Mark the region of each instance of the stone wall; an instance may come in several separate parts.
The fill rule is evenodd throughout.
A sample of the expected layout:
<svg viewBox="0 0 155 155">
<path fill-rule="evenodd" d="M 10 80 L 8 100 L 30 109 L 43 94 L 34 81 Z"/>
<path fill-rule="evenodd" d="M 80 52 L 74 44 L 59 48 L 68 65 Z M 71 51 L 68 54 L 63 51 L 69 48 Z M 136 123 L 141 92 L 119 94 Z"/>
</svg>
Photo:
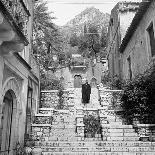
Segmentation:
<svg viewBox="0 0 155 155">
<path fill-rule="evenodd" d="M 110 77 L 113 78 L 113 76 L 118 75 L 119 78 L 121 78 L 122 74 L 122 66 L 121 55 L 119 51 L 119 49 L 122 39 L 123 39 L 126 32 L 136 12 L 134 9 L 130 9 L 130 10 L 127 8 L 134 8 L 135 6 L 138 7 L 138 4 L 136 4 L 133 2 L 120 2 L 112 9 L 110 19 L 110 23 L 108 29 L 108 44 L 107 48 L 109 67 Z M 124 8 L 124 12 L 123 10 Z"/>
<path fill-rule="evenodd" d="M 58 94 L 58 90 L 51 90 L 47 91 L 41 91 L 41 96 L 40 107 L 43 108 L 53 108 L 58 109 L 59 99 Z M 64 103 L 63 101 L 64 109 L 67 108 L 68 103 L 69 101 L 69 97 L 68 99 L 69 92 L 65 90 L 63 92 L 63 97 Z"/>
<path fill-rule="evenodd" d="M 71 112 L 64 110 L 57 110 L 46 108 L 43 109 L 43 108 L 39 110 L 41 110 L 43 114 L 37 114 L 32 125 L 32 134 L 35 141 L 37 140 L 38 141 L 70 141 L 75 140 L 75 128 L 74 123 L 75 125 L 75 119 L 71 114 Z"/>
<path fill-rule="evenodd" d="M 43 108 L 53 108 L 57 106 L 58 104 L 58 99 L 59 99 L 57 95 L 58 91 L 56 90 L 54 91 L 41 91 L 41 103 L 40 107 Z"/>
</svg>

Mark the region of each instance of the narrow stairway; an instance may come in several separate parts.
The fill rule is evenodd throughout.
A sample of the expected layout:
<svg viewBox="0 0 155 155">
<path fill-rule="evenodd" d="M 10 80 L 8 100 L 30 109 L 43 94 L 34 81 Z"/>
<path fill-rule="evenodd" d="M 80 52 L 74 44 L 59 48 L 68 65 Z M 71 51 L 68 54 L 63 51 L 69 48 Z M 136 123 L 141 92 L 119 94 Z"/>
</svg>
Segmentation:
<svg viewBox="0 0 155 155">
<path fill-rule="evenodd" d="M 155 142 L 145 142 L 139 141 L 139 136 L 134 130 L 132 125 L 127 125 L 123 124 L 122 120 L 116 115 L 112 107 L 111 96 L 111 90 L 100 90 L 100 91 L 96 88 L 92 89 L 91 99 L 89 104 L 85 106 L 81 103 L 81 89 L 79 88 L 75 89 L 73 88 L 65 91 L 64 95 L 65 97 L 65 109 L 61 110 L 56 109 L 56 105 L 58 104 L 57 91 L 50 91 L 42 92 L 42 108 L 39 109 L 39 114 L 36 114 L 34 124 L 32 124 L 32 128 L 34 137 L 37 141 L 35 143 L 35 147 L 41 147 L 43 151 L 43 155 L 100 155 L 155 155 Z M 85 113 L 93 114 L 97 114 L 100 120 L 101 130 L 99 134 L 95 133 L 95 136 L 91 137 L 87 136 L 85 133 L 86 124 L 84 124 L 84 119 Z"/>
</svg>

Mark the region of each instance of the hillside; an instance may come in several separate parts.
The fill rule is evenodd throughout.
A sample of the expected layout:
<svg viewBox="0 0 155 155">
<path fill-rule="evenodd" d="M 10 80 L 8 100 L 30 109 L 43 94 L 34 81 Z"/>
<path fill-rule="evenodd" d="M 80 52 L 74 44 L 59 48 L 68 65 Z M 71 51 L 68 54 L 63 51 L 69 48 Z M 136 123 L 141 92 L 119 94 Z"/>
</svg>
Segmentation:
<svg viewBox="0 0 155 155">
<path fill-rule="evenodd" d="M 100 11 L 100 10 L 93 7 L 89 7 L 91 8 L 86 8 L 86 9 L 76 16 L 75 17 L 75 18 L 67 22 L 62 28 L 62 32 L 68 36 L 69 36 L 73 33 L 77 33 L 75 34 L 80 35 L 82 33 L 83 33 L 85 25 L 88 26 L 90 24 L 95 24 L 93 25 L 98 26 L 98 31 L 100 34 L 103 27 L 106 28 L 108 27 L 110 15 L 106 13 L 107 14 L 105 14 L 101 12 Z"/>
<path fill-rule="evenodd" d="M 75 18 L 69 21 L 63 26 L 60 28 L 63 35 L 65 39 L 64 49 L 64 53 L 68 53 L 68 54 L 73 51 L 75 52 L 73 53 L 78 53 L 79 51 L 83 53 L 84 49 L 86 51 L 90 51 L 82 47 L 82 49 L 80 49 L 76 47 L 74 48 L 75 45 L 79 47 L 78 43 L 82 41 L 82 44 L 83 44 L 83 40 L 85 40 L 85 37 L 81 39 L 81 36 L 84 36 L 84 33 L 89 31 L 90 27 L 93 25 L 96 29 L 95 33 L 99 34 L 98 35 L 98 41 L 101 45 L 102 39 L 104 43 L 106 39 L 107 29 L 109 22 L 110 15 L 106 13 L 107 14 L 102 13 L 100 10 L 93 7 L 89 7 L 91 8 L 87 8 L 79 14 L 75 16 Z M 75 42 L 75 43 L 74 47 L 72 44 L 71 46 L 70 41 Z M 76 36 L 73 35 L 77 34 L 76 35 Z M 80 45 L 81 46 L 83 46 L 84 45 Z M 79 40 L 80 38 L 81 40 Z"/>
</svg>

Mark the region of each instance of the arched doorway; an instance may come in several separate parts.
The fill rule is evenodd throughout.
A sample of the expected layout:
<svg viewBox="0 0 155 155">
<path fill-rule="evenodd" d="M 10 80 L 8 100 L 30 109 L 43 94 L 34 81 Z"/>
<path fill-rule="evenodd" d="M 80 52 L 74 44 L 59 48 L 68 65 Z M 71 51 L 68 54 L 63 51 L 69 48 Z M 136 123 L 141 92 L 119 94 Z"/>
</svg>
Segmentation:
<svg viewBox="0 0 155 155">
<path fill-rule="evenodd" d="M 95 77 L 94 76 L 91 80 L 91 86 L 92 88 L 96 88 L 97 86 L 97 81 Z"/>
<path fill-rule="evenodd" d="M 3 155 L 7 155 L 11 154 L 12 151 L 11 147 L 12 149 L 12 145 L 13 123 L 14 125 L 13 121 L 15 116 L 14 116 L 15 114 L 14 109 L 14 105 L 16 101 L 16 98 L 14 92 L 12 90 L 8 90 L 5 94 L 4 98 L 3 99 L 2 115 L 1 119 L 0 134 L 0 154 Z"/>
<path fill-rule="evenodd" d="M 82 84 L 82 79 L 81 75 L 75 75 L 74 78 L 74 88 L 81 88 Z"/>
</svg>

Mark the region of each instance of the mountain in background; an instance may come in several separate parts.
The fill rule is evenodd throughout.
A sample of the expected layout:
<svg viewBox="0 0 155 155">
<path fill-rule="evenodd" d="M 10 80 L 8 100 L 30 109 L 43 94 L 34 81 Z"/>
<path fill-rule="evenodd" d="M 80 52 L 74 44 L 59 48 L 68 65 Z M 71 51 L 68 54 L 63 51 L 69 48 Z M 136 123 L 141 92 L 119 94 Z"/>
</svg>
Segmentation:
<svg viewBox="0 0 155 155">
<path fill-rule="evenodd" d="M 67 24 L 62 27 L 62 32 L 68 36 L 68 37 L 73 33 L 77 33 L 75 34 L 79 35 L 84 32 L 84 28 L 86 25 L 86 27 L 91 24 L 92 24 L 98 27 L 98 32 L 101 33 L 102 28 L 103 28 L 107 29 L 109 22 L 110 15 L 107 13 L 103 14 L 100 10 L 95 8 L 96 7 L 89 7 L 91 8 L 87 8 L 79 14 L 73 19 L 68 22 L 67 23 Z"/>
<path fill-rule="evenodd" d="M 94 7 L 89 7 L 91 8 L 87 8 L 79 14 L 73 19 L 67 22 L 64 26 L 60 27 L 60 30 L 64 37 L 64 53 L 66 53 L 69 55 L 73 53 L 79 53 L 80 50 L 80 53 L 84 51 L 84 50 L 79 49 L 79 45 L 76 44 L 81 40 L 78 39 L 85 33 L 87 33 L 89 28 L 93 25 L 96 29 L 97 27 L 97 32 L 99 36 L 100 44 L 103 44 L 100 42 L 104 42 L 102 48 L 104 48 L 106 43 L 105 43 L 108 25 L 109 25 L 109 21 L 110 15 L 107 13 L 103 13 L 98 9 L 97 9 Z M 74 42 L 75 40 L 75 45 L 73 46 L 70 42 L 70 41 Z M 75 33 L 77 37 L 76 36 L 73 40 Z M 78 36 L 79 38 L 77 38 Z"/>
</svg>

